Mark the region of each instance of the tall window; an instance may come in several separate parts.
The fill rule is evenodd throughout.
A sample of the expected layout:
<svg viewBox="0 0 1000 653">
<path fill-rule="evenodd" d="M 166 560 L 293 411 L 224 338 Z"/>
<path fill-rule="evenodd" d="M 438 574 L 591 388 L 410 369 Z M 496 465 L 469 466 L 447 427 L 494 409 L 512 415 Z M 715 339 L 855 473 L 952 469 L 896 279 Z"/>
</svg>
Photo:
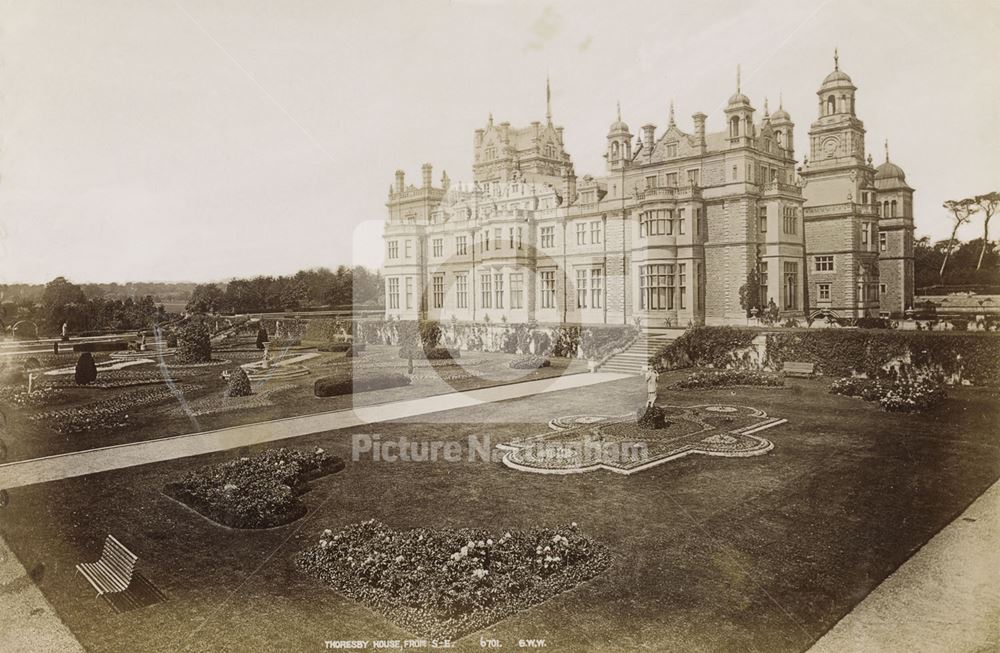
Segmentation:
<svg viewBox="0 0 1000 653">
<path fill-rule="evenodd" d="M 768 261 L 761 261 L 758 265 L 758 269 L 760 288 L 759 306 L 764 308 L 768 303 Z"/>
<path fill-rule="evenodd" d="M 521 250 L 522 246 L 522 228 L 517 226 L 516 233 L 516 248 Z"/>
<path fill-rule="evenodd" d="M 640 266 L 640 294 L 641 308 L 648 310 L 664 310 L 673 308 L 673 265 L 661 264 Z"/>
<path fill-rule="evenodd" d="M 500 272 L 494 275 L 495 297 L 495 308 L 503 308 L 503 297 L 504 293 L 503 276 Z"/>
<path fill-rule="evenodd" d="M 392 240 L 394 241 L 388 241 L 388 259 L 397 259 L 399 254 L 398 241 Z"/>
<path fill-rule="evenodd" d="M 657 177 L 656 175 L 645 176 L 645 186 L 647 190 L 653 189 L 656 187 Z"/>
<path fill-rule="evenodd" d="M 887 234 L 883 232 L 879 232 L 879 247 L 880 251 L 887 251 Z"/>
<path fill-rule="evenodd" d="M 555 229 L 552 225 L 547 227 L 541 227 L 540 233 L 541 235 L 541 248 L 551 248 L 555 247 L 554 236 Z"/>
<path fill-rule="evenodd" d="M 695 294 L 696 302 L 696 310 L 704 310 L 704 294 L 703 290 L 704 286 L 704 265 L 700 262 L 696 262 L 696 290 Z"/>
<path fill-rule="evenodd" d="M 497 250 L 502 249 L 502 228 L 494 228 L 494 245 Z"/>
<path fill-rule="evenodd" d="M 601 243 L 601 221 L 592 221 L 590 224 L 590 242 L 593 244 L 597 244 Z"/>
<path fill-rule="evenodd" d="M 456 254 L 462 256 L 467 255 L 467 239 L 465 235 L 456 236 Z"/>
<path fill-rule="evenodd" d="M 437 257 L 441 257 L 443 254 L 443 239 L 439 238 L 433 239 L 433 256 Z"/>
<path fill-rule="evenodd" d="M 550 270 L 540 272 L 541 288 L 541 308 L 555 308 L 555 294 L 556 290 L 555 271 Z"/>
<path fill-rule="evenodd" d="M 834 96 L 830 95 L 827 99 L 826 110 L 827 115 L 833 115 L 836 111 L 836 101 Z"/>
<path fill-rule="evenodd" d="M 432 287 L 433 307 L 437 309 L 443 308 L 444 300 L 444 274 L 433 275 Z"/>
<path fill-rule="evenodd" d="M 458 308 L 468 308 L 468 275 L 465 273 L 458 273 L 456 276 L 456 304 Z"/>
<path fill-rule="evenodd" d="M 867 245 L 869 242 L 869 223 L 863 222 L 861 225 L 861 241 L 863 245 Z"/>
<path fill-rule="evenodd" d="M 601 308 L 603 304 L 603 270 L 600 268 L 593 268 L 591 271 L 591 308 Z"/>
<path fill-rule="evenodd" d="M 512 273 L 510 276 L 510 309 L 519 309 L 523 308 L 523 273 Z"/>
<path fill-rule="evenodd" d="M 675 172 L 671 173 L 667 173 L 665 176 L 665 183 L 666 187 L 671 188 L 676 188 L 678 185 L 678 174 Z"/>
<path fill-rule="evenodd" d="M 739 134 L 739 116 L 733 116 L 730 120 L 730 138 L 736 138 Z"/>
<path fill-rule="evenodd" d="M 695 209 L 695 231 L 696 235 L 700 235 L 702 228 L 702 209 L 699 207 Z"/>
<path fill-rule="evenodd" d="M 758 213 L 759 217 L 759 229 L 761 233 L 767 233 L 767 206 L 764 207 L 759 207 Z"/>
<path fill-rule="evenodd" d="M 830 272 L 834 271 L 834 257 L 831 255 L 827 256 L 814 256 L 815 268 L 816 272 Z"/>
<path fill-rule="evenodd" d="M 387 280 L 388 287 L 387 291 L 389 307 L 391 309 L 399 309 L 399 277 L 389 277 Z"/>
<path fill-rule="evenodd" d="M 672 233 L 672 211 L 660 209 L 647 211 L 640 214 L 640 237 L 663 235 L 667 235 Z"/>
<path fill-rule="evenodd" d="M 483 245 L 482 250 L 487 252 L 490 248 L 490 233 L 487 228 L 483 233 Z"/>
<path fill-rule="evenodd" d="M 797 283 L 798 273 L 797 262 L 790 262 L 786 261 L 783 265 L 785 286 L 785 309 L 795 309 L 797 306 Z"/>
<path fill-rule="evenodd" d="M 678 270 L 678 303 L 680 309 L 685 309 L 686 297 L 686 263 L 680 263 L 677 268 Z"/>
<path fill-rule="evenodd" d="M 413 306 L 413 278 L 408 275 L 405 279 L 405 305 L 406 309 L 411 309 Z"/>
<path fill-rule="evenodd" d="M 685 234 L 685 224 L 686 220 L 685 217 L 686 211 L 683 207 L 678 210 L 677 227 L 679 228 L 677 233 L 681 235 Z"/>
<path fill-rule="evenodd" d="M 797 234 L 797 217 L 795 207 L 784 207 L 783 212 L 783 231 L 787 234 Z"/>
<path fill-rule="evenodd" d="M 411 258 L 412 251 L 412 242 L 409 240 L 404 241 L 405 249 L 405 258 Z"/>
<path fill-rule="evenodd" d="M 491 275 L 490 273 L 482 273 L 481 276 L 480 286 L 481 294 L 481 308 L 492 308 L 492 298 Z"/>
<path fill-rule="evenodd" d="M 891 217 L 897 217 L 897 201 L 893 199 L 890 203 L 890 211 Z"/>
<path fill-rule="evenodd" d="M 577 308 L 587 308 L 587 288 L 588 270 L 580 268 L 576 270 L 576 282 Z"/>
<path fill-rule="evenodd" d="M 515 231 L 514 227 L 509 227 L 509 247 L 514 250 L 515 244 Z"/>
<path fill-rule="evenodd" d="M 688 185 L 695 187 L 699 185 L 700 179 L 700 171 L 696 169 L 687 171 Z"/>
<path fill-rule="evenodd" d="M 582 245 L 586 244 L 586 224 L 583 222 L 578 222 L 576 225 L 576 239 L 577 245 Z"/>
</svg>

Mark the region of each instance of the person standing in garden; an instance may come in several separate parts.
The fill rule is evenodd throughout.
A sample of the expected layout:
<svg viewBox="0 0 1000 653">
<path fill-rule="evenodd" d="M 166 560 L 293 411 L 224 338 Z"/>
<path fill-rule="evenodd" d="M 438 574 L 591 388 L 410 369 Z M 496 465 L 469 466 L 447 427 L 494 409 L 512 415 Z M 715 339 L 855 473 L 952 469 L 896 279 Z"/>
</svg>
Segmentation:
<svg viewBox="0 0 1000 653">
<path fill-rule="evenodd" d="M 654 406 L 657 395 L 657 384 L 659 373 L 651 365 L 646 365 L 644 373 L 647 389 L 647 399 L 645 404 L 647 408 Z"/>
</svg>

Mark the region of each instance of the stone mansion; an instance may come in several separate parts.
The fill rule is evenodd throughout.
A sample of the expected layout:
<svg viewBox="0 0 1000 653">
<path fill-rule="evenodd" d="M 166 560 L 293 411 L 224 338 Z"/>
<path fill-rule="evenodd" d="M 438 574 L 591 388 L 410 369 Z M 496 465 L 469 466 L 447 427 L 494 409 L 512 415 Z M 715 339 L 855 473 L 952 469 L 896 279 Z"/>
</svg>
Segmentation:
<svg viewBox="0 0 1000 653">
<path fill-rule="evenodd" d="M 619 114 L 606 135 L 606 174 L 578 177 L 563 144 L 563 128 L 553 125 L 550 101 L 545 121 L 518 128 L 492 119 L 474 134 L 473 183 L 452 185 L 445 172 L 438 188 L 432 185 L 432 165 L 423 165 L 421 186 L 407 185 L 401 170 L 388 194 L 384 269 L 387 318 L 595 325 L 638 323 L 647 328 L 709 324 L 746 324 L 739 291 L 756 269 L 761 294 L 752 302 L 763 309 L 775 305 L 782 318 L 896 316 L 910 306 L 914 292 L 912 193 L 902 169 L 887 159 L 875 169 L 865 146 L 865 127 L 854 111 L 856 88 L 835 59 L 834 69 L 822 82 L 817 93 L 817 116 L 809 131 L 809 156 L 796 168 L 793 120 L 782 107 L 770 114 L 766 101 L 761 118 L 738 84 L 724 111 L 724 131 L 706 131 L 707 115 L 695 112 L 692 131 L 684 132 L 675 122 L 672 105 L 665 130 L 648 123 L 634 136 Z"/>
</svg>

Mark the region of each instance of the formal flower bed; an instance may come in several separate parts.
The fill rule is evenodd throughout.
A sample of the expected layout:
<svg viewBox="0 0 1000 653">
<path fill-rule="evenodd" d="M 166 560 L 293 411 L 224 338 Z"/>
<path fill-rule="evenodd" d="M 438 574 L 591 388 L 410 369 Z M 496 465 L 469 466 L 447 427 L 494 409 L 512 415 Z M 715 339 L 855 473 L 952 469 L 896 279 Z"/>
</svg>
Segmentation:
<svg viewBox="0 0 1000 653">
<path fill-rule="evenodd" d="M 120 428 L 128 424 L 130 416 L 138 408 L 160 402 L 173 397 L 173 391 L 165 386 L 150 389 L 126 391 L 113 398 L 82 406 L 43 412 L 31 416 L 30 420 L 43 422 L 55 431 L 62 434 L 70 434 L 102 429 Z M 191 391 L 200 387 L 195 385 L 182 384 L 175 387 L 181 392 Z"/>
<path fill-rule="evenodd" d="M 716 371 L 696 372 L 691 374 L 686 378 L 676 383 L 673 387 L 684 389 L 695 389 L 736 386 L 776 387 L 785 385 L 782 377 L 778 375 L 754 370 L 718 370 Z"/>
<path fill-rule="evenodd" d="M 235 528 L 248 529 L 268 528 L 286 524 L 304 515 L 307 509 L 298 497 L 308 491 L 310 480 L 339 471 L 344 467 L 343 461 L 317 448 L 311 451 L 283 448 L 267 450 L 252 457 L 243 457 L 231 462 L 207 466 L 185 475 L 179 482 L 167 484 L 164 489 L 165 493 L 215 522 Z"/>
<path fill-rule="evenodd" d="M 447 360 L 461 357 L 461 352 L 458 350 L 450 350 L 444 347 L 423 348 L 419 347 L 402 347 L 399 351 L 399 358 L 406 359 Z"/>
<path fill-rule="evenodd" d="M 550 361 L 545 357 L 533 355 L 515 359 L 509 362 L 509 367 L 513 369 L 535 369 L 543 367 L 547 367 L 551 365 Z"/>
<path fill-rule="evenodd" d="M 888 412 L 921 412 L 929 409 L 941 402 L 947 397 L 944 385 L 939 379 L 927 374 L 904 374 L 895 378 L 874 380 L 855 378 L 838 379 L 831 385 L 830 392 L 847 396 L 859 397 L 867 401 L 877 401 L 882 409 Z"/>
<path fill-rule="evenodd" d="M 186 376 L 184 373 L 169 369 L 165 374 L 160 368 L 139 370 L 131 369 L 108 370 L 100 372 L 97 380 L 86 387 L 90 388 L 109 389 L 161 384 L 171 381 L 175 381 Z M 58 380 L 51 383 L 55 387 L 60 388 L 77 387 L 74 382 L 63 380 Z"/>
<path fill-rule="evenodd" d="M 349 525 L 337 532 L 324 530 L 317 544 L 302 551 L 295 561 L 300 570 L 322 581 L 336 591 L 380 613 L 403 628 L 421 637 L 454 639 L 483 628 L 559 594 L 600 573 L 611 564 L 607 548 L 580 533 L 576 526 L 495 532 L 479 529 L 421 529 L 398 531 L 374 520 Z"/>
<path fill-rule="evenodd" d="M 65 396 L 62 389 L 50 386 L 43 386 L 36 388 L 29 394 L 26 386 L 15 386 L 3 385 L 0 389 L 0 404 L 4 404 L 19 407 L 34 407 L 47 406 L 57 402 Z"/>
<path fill-rule="evenodd" d="M 355 374 L 350 369 L 334 376 L 317 379 L 314 385 L 314 394 L 318 397 L 328 397 L 404 386 L 410 384 L 410 378 L 405 375 L 391 372 L 363 372 Z"/>
</svg>

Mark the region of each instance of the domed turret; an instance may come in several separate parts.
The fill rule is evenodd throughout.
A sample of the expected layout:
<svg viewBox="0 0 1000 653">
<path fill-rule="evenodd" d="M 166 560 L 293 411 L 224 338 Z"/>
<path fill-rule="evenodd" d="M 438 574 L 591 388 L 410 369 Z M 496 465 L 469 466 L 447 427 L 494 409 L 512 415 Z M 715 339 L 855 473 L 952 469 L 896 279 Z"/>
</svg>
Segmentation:
<svg viewBox="0 0 1000 653">
<path fill-rule="evenodd" d="M 609 171 L 622 169 L 632 157 L 632 137 L 627 124 L 623 122 L 621 116 L 620 101 L 617 106 L 616 120 L 610 125 L 607 137 L 608 144 L 605 156 Z"/>
<path fill-rule="evenodd" d="M 624 134 L 628 134 L 630 133 L 628 125 L 622 121 L 621 117 L 620 104 L 619 102 L 617 110 L 617 115 L 616 119 L 609 128 L 608 136 Z"/>
<path fill-rule="evenodd" d="M 834 58 L 835 67 L 833 71 L 825 77 L 817 93 L 819 97 L 819 117 L 830 116 L 837 114 L 846 114 L 855 115 L 855 94 L 856 88 L 848 75 L 839 69 L 839 54 L 835 49 Z"/>
<path fill-rule="evenodd" d="M 737 65 L 737 85 L 736 92 L 730 97 L 725 111 L 727 124 L 729 128 L 729 142 L 737 147 L 741 139 L 754 137 L 753 108 L 748 97 L 741 92 L 741 78 L 740 67 Z"/>
</svg>

